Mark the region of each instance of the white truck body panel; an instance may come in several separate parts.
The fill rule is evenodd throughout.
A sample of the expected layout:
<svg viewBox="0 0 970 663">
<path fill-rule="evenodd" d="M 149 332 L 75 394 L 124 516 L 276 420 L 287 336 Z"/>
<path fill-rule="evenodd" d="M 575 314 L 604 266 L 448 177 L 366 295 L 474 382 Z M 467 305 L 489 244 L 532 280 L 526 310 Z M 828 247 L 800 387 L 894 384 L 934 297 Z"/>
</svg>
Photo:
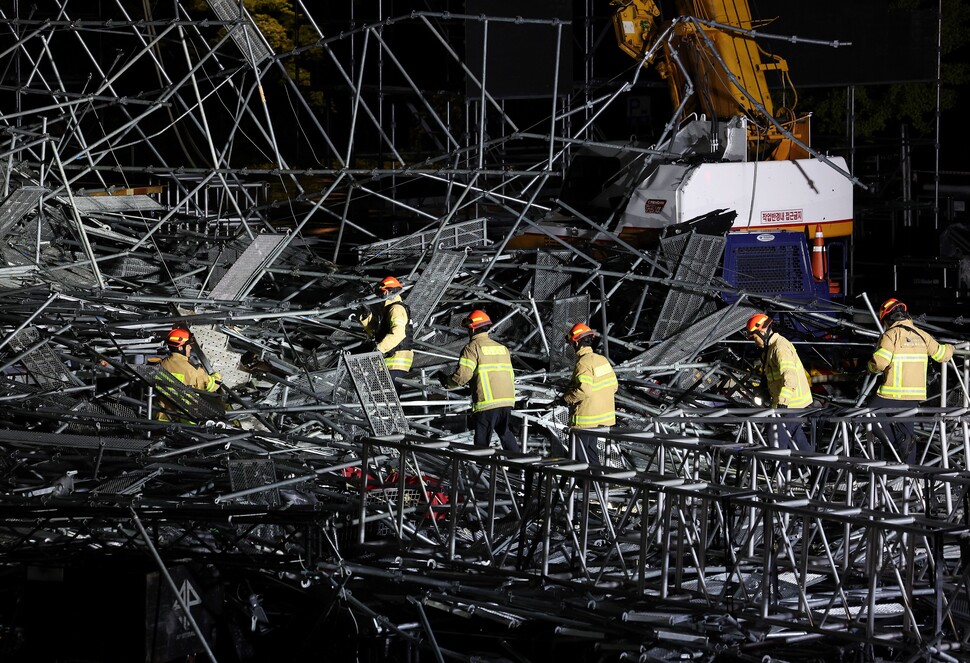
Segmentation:
<svg viewBox="0 0 970 663">
<path fill-rule="evenodd" d="M 803 159 L 792 161 L 728 162 L 704 163 L 695 165 L 661 164 L 633 193 L 621 219 L 619 230 L 656 229 L 690 220 L 718 209 L 734 210 L 738 215 L 731 230 L 800 229 L 818 224 L 835 230 L 834 224 L 852 224 L 852 184 L 848 178 L 828 164 L 816 159 Z M 844 159 L 832 156 L 829 161 L 847 171 Z M 848 232 L 831 232 L 825 235 L 844 235 Z"/>
</svg>

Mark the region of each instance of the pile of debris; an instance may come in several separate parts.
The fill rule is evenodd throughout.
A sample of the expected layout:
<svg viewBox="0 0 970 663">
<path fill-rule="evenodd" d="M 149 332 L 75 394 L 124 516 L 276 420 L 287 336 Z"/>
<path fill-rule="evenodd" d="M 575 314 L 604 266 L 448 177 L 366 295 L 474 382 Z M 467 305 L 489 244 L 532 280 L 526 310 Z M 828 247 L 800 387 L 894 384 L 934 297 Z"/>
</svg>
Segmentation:
<svg viewBox="0 0 970 663">
<path fill-rule="evenodd" d="M 393 240 L 357 247 L 356 265 L 345 269 L 321 257 L 330 247 L 323 240 L 241 226 L 226 235 L 161 216 L 149 197 L 124 200 L 45 200 L 41 189 L 21 186 L 0 205 L 8 266 L 2 269 L 2 477 L 0 550 L 8 563 L 34 558 L 41 549 L 48 565 L 71 565 L 92 555 L 154 552 L 161 559 L 240 565 L 256 576 L 277 575 L 296 587 L 343 596 L 351 613 L 372 616 L 379 603 L 390 634 L 402 647 L 426 647 L 425 638 L 400 625 L 431 607 L 448 616 L 433 622 L 446 632 L 454 615 L 472 615 L 506 628 L 523 626 L 518 649 L 525 652 L 538 632 L 576 638 L 593 652 L 655 650 L 657 659 L 765 639 L 765 624 L 715 625 L 697 609 L 684 605 L 646 636 L 635 625 L 662 605 L 642 591 L 646 570 L 670 564 L 670 550 L 636 543 L 667 500 L 742 499 L 731 487 L 771 466 L 771 491 L 791 496 L 791 468 L 769 457 L 736 455 L 731 471 L 718 470 L 719 458 L 764 446 L 759 434 L 740 436 L 753 423 L 767 424 L 761 409 L 739 418 L 737 408 L 754 404 L 754 355 L 738 333 L 753 309 L 738 292 L 726 306 L 718 270 L 723 237 L 689 233 L 664 239 L 656 251 L 615 245 L 506 251 L 482 218 L 456 222 Z M 516 379 L 515 423 L 522 454 L 471 446 L 468 395 L 440 388 L 438 376 L 452 373 L 468 335 L 459 322 L 472 309 L 485 309 L 495 322 L 490 334 L 510 347 Z M 557 403 L 576 361 L 564 335 L 578 321 L 602 330 L 602 348 L 619 374 L 618 426 L 600 439 L 603 469 L 554 456 L 568 442 L 567 411 Z M 397 390 L 379 353 L 373 353 L 358 319 L 369 307 L 382 305 L 372 286 L 388 274 L 402 281 L 413 326 L 415 365 Z M 224 376 L 217 396 L 187 388 L 158 367 L 167 333 L 175 326 L 191 330 L 205 370 Z M 714 567 L 681 568 L 675 573 L 682 591 L 713 581 Z M 831 320 L 834 314 L 775 299 L 794 319 Z M 177 396 L 179 422 L 158 420 L 158 395 Z M 238 609 L 255 624 L 266 619 L 259 593 Z M 655 535 L 685 537 L 683 546 L 701 543 L 669 519 Z M 553 596 L 528 584 L 537 574 L 563 583 Z M 389 577 L 405 584 L 387 606 L 381 588 Z M 720 485 L 714 497 L 689 496 L 700 480 Z M 831 409 L 816 414 L 820 432 L 841 425 L 824 421 Z M 195 624 L 196 649 L 207 640 L 206 628 Z M 833 500 L 835 485 L 812 497 Z M 831 405 L 851 403 L 832 391 Z M 612 632 L 613 650 L 601 638 Z"/>
</svg>

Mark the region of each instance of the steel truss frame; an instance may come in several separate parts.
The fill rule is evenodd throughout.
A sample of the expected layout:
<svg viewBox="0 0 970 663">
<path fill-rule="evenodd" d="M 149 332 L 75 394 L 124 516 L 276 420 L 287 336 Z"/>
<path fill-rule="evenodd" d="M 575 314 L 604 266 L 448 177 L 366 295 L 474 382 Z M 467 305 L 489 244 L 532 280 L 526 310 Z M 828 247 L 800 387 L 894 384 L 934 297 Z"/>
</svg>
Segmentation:
<svg viewBox="0 0 970 663">
<path fill-rule="evenodd" d="M 296 1 L 313 29 L 313 41 L 285 52 L 270 47 L 247 15 L 196 16 L 177 2 L 171 15 L 137 16 L 120 0 L 94 20 L 76 0 L 48 0 L 37 17 L 0 9 L 0 60 L 17 78 L 0 96 L 2 264 L 0 268 L 0 481 L 0 561 L 62 564 L 85 555 L 156 555 L 161 565 L 189 556 L 283 578 L 302 589 L 329 588 L 352 610 L 441 659 L 463 656 L 434 638 L 440 615 L 457 615 L 503 629 L 534 623 L 603 652 L 657 660 L 827 639 L 898 656 L 946 657 L 970 640 L 966 558 L 970 443 L 965 346 L 931 386 L 932 404 L 893 413 L 861 407 L 840 389 L 824 395 L 820 409 L 788 414 L 752 406 L 750 366 L 733 320 L 757 306 L 839 334 L 863 357 L 877 333 L 848 305 L 817 310 L 802 303 L 732 291 L 736 304 L 707 318 L 676 319 L 679 336 L 650 337 L 665 302 L 711 303 L 729 290 L 706 262 L 702 278 L 683 258 L 628 245 L 611 234 L 611 220 L 575 216 L 612 245 L 571 244 L 549 235 L 554 251 L 510 251 L 509 238 L 525 227 L 542 233 L 543 188 L 559 180 L 576 146 L 594 144 L 596 122 L 638 85 L 642 68 L 599 88 L 590 68 L 581 91 L 550 98 L 539 123 L 489 92 L 489 70 L 471 71 L 449 32 L 458 23 L 530 23 L 562 39 L 564 22 L 435 12 L 360 17 L 329 34 L 318 12 Z M 520 397 L 515 412 L 524 454 L 469 447 L 467 398 L 437 388 L 436 376 L 451 369 L 465 340 L 451 323 L 474 305 L 498 312 L 493 333 L 511 347 Z M 582 302 L 620 376 L 618 427 L 601 435 L 605 468 L 551 456 L 550 439 L 568 435 L 555 399 L 571 374 L 558 345 L 572 320 L 562 296 Z M 352 384 L 364 335 L 351 315 L 379 302 L 365 293 L 378 277 L 399 274 L 422 311 L 415 365 L 399 401 L 385 388 L 377 399 L 359 398 Z M 156 422 L 151 364 L 169 327 L 188 324 L 211 331 L 209 367 L 236 372 L 218 408 L 186 412 L 198 425 Z M 286 68 L 313 50 L 347 93 L 334 100 L 345 122 L 326 123 Z M 459 76 L 462 88 L 440 104 L 405 56 L 417 32 Z M 917 466 L 877 459 L 874 424 L 913 422 L 922 452 Z M 809 428 L 819 454 L 767 447 L 766 427 L 792 415 Z M 401 586 L 405 599 L 394 618 L 378 613 L 372 595 L 350 586 L 360 578 Z M 438 147 L 433 155 L 412 151 L 395 129 L 406 108 L 418 109 L 422 135 Z M 967 335 L 960 320 L 921 319 L 918 323 L 951 343 Z M 271 462 L 276 471 L 234 486 L 232 463 Z M 125 45 L 128 55 L 107 66 L 91 36 Z M 376 208 L 408 223 L 409 233 L 367 217 Z M 821 354 L 832 348 L 810 336 L 798 348 Z M 511 155 L 518 144 L 531 147 L 524 161 Z M 630 147 L 645 161 L 657 150 Z"/>
</svg>

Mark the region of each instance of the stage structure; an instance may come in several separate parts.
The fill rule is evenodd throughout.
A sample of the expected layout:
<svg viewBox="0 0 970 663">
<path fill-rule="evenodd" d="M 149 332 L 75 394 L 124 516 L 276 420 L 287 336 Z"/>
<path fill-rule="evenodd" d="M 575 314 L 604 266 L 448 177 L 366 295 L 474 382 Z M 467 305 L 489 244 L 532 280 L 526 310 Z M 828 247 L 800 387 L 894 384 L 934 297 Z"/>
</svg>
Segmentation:
<svg viewBox="0 0 970 663">
<path fill-rule="evenodd" d="M 551 78 L 560 74 L 563 39 L 590 29 L 565 20 L 422 11 L 392 16 L 352 16 L 354 2 L 330 14 L 297 1 L 301 38 L 284 44 L 234 2 L 101 5 L 64 1 L 0 9 L 0 174 L 0 354 L 0 562 L 27 579 L 110 562 L 150 572 L 149 597 L 172 587 L 171 610 L 196 652 L 240 658 L 289 628 L 280 615 L 307 609 L 322 620 L 365 622 L 359 640 L 426 660 L 467 660 L 470 651 L 542 661 L 542 646 L 563 647 L 588 659 L 666 661 L 729 655 L 904 660 L 959 660 L 970 637 L 968 419 L 970 367 L 966 321 L 922 316 L 916 324 L 958 348 L 953 361 L 930 368 L 930 401 L 900 412 L 868 408 L 861 374 L 879 331 L 865 299 L 819 301 L 733 288 L 722 277 L 723 236 L 684 227 L 655 246 L 631 244 L 611 234 L 615 219 L 584 219 L 603 242 L 574 242 L 549 232 L 546 247 L 515 248 L 515 236 L 541 225 L 577 147 L 596 145 L 596 123 L 639 85 L 640 67 L 598 88 L 592 65 L 577 91 L 556 82 L 544 108 L 491 95 L 488 54 L 465 49 L 497 26 L 527 26 L 547 44 Z M 468 337 L 459 320 L 481 307 L 496 321 L 491 335 L 510 347 L 518 392 L 513 415 L 522 453 L 471 446 L 468 391 L 441 389 Z M 619 378 L 617 426 L 600 432 L 601 468 L 556 453 L 569 439 L 566 410 L 557 403 L 574 365 L 564 334 L 578 321 L 594 326 Z M 801 413 L 758 406 L 758 353 L 738 332 L 756 310 L 770 310 L 811 369 L 817 402 Z M 371 288 L 389 273 L 401 278 L 414 325 L 415 364 L 398 391 L 357 321 L 364 308 L 380 305 Z M 224 374 L 218 394 L 195 392 L 156 365 L 173 325 L 192 330 L 204 368 Z M 768 426 L 794 416 L 804 425 L 817 451 L 793 452 L 768 446 Z M 918 463 L 904 465 L 878 433 L 903 420 L 916 426 Z M 157 419 L 159 397 L 176 402 L 178 422 Z M 447 70 L 426 81 L 429 61 Z M 215 642 L 219 627 L 238 635 Z M 311 91 L 306 76 L 326 81 Z"/>
</svg>

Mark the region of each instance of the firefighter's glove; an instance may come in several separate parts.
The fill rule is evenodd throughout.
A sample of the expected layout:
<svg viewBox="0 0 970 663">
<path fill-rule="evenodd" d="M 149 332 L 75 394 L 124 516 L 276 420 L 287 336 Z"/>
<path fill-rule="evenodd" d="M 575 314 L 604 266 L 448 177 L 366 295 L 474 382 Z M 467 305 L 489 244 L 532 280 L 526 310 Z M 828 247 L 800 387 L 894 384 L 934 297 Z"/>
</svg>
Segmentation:
<svg viewBox="0 0 970 663">
<path fill-rule="evenodd" d="M 787 404 L 782 404 L 780 403 L 774 407 L 777 409 L 786 409 L 788 408 Z"/>
<path fill-rule="evenodd" d="M 438 375 L 438 381 L 440 386 L 447 389 L 449 385 L 450 380 L 450 376 L 443 373 Z"/>
<path fill-rule="evenodd" d="M 211 374 L 211 377 L 214 381 L 216 385 L 221 385 L 223 381 L 223 377 L 221 373 L 222 372 L 215 372 Z"/>
</svg>

